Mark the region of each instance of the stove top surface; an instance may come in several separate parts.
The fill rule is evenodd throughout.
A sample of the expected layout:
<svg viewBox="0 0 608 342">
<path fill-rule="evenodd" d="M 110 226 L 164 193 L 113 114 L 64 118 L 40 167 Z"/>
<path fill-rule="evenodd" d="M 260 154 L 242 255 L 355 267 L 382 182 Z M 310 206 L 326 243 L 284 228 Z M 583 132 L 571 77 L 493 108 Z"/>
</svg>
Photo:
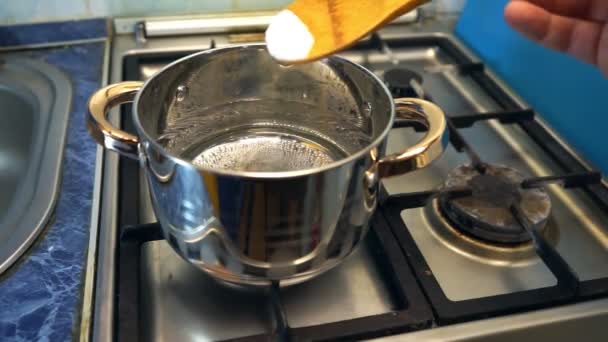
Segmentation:
<svg viewBox="0 0 608 342">
<path fill-rule="evenodd" d="M 384 331 L 404 331 L 422 328 L 430 325 L 432 317 L 429 306 L 425 303 L 398 245 L 385 225 L 379 223 L 376 230 L 368 235 L 362 247 L 340 266 L 308 282 L 280 289 L 278 295 L 287 320 L 289 335 L 295 340 L 319 340 L 345 338 L 359 338 L 382 335 Z M 146 323 L 146 328 L 142 330 L 143 339 L 153 341 L 175 340 L 184 341 L 213 341 L 243 338 L 247 340 L 272 339 L 278 336 L 273 309 L 269 306 L 272 289 L 263 290 L 259 289 L 227 288 L 182 259 L 163 241 L 155 241 L 142 245 L 140 290 L 141 298 L 141 320 Z"/>
<path fill-rule="evenodd" d="M 534 114 L 451 37 L 435 34 L 404 36 L 391 34 L 385 37 L 375 36 L 341 55 L 368 68 L 381 77 L 390 69 L 397 86 L 390 87 L 392 92 L 427 98 L 438 104 L 450 119 L 451 144 L 441 158 L 425 169 L 383 181 L 384 196 L 368 237 L 362 247 L 342 265 L 312 281 L 278 291 L 291 336 L 297 340 L 373 337 L 429 328 L 438 329 L 445 325 L 572 303 L 608 294 L 608 193 L 598 174 L 591 172 L 547 131 Z M 128 246 L 118 263 L 132 255 L 134 260 L 120 270 L 117 291 L 138 296 L 139 300 L 118 306 L 118 338 L 123 341 L 138 336 L 144 340 L 185 340 L 266 339 L 276 337 L 281 324 L 269 302 L 269 294 L 231 289 L 219 284 L 178 257 L 165 242 L 144 239 Z M 121 226 L 155 222 L 145 183 L 136 163 L 123 162 L 120 167 L 118 187 Z M 191 51 L 190 49 L 130 53 L 123 60 L 123 80 L 146 79 L 166 64 Z M 389 136 L 387 153 L 395 152 L 416 142 L 423 134 L 410 127 L 397 124 Z M 492 176 L 504 171 L 511 175 L 498 180 Z M 123 319 L 135 320 L 140 323 L 124 323 Z M 403 68 L 410 72 L 393 72 Z"/>
</svg>

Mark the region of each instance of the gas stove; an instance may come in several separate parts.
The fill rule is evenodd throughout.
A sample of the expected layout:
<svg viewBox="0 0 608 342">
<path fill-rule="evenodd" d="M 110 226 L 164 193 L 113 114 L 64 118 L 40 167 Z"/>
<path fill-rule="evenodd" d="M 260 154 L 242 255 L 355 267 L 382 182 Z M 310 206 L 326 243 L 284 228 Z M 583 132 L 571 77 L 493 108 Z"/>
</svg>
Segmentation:
<svg viewBox="0 0 608 342">
<path fill-rule="evenodd" d="M 179 258 L 163 240 L 150 204 L 148 190 L 137 163 L 107 153 L 100 157 L 99 221 L 92 238 L 97 244 L 89 265 L 96 276 L 85 293 L 85 339 L 130 341 L 317 340 L 359 340 L 368 338 L 452 340 L 514 338 L 526 331 L 537 336 L 569 337 L 568 323 L 576 320 L 591 338 L 600 339 L 602 322 L 608 322 L 608 214 L 608 188 L 605 181 L 543 122 L 539 115 L 508 89 L 494 74 L 438 22 L 392 25 L 369 37 L 341 55 L 372 70 L 386 82 L 394 96 L 414 96 L 436 102 L 447 114 L 451 143 L 444 155 L 428 168 L 384 181 L 379 206 L 364 245 L 340 266 L 309 282 L 289 287 L 275 286 L 264 291 L 231 288 L 220 284 Z M 196 27 L 172 23 L 117 20 L 111 63 L 111 81 L 145 80 L 165 65 L 190 53 L 205 49 L 260 40 L 264 22 L 258 17 L 225 18 L 199 19 Z M 418 141 L 424 128 L 398 119 L 389 137 L 387 154 Z M 127 130 L 133 129 L 127 107 L 111 114 L 109 118 Z M 94 303 L 87 307 L 87 292 Z"/>
</svg>

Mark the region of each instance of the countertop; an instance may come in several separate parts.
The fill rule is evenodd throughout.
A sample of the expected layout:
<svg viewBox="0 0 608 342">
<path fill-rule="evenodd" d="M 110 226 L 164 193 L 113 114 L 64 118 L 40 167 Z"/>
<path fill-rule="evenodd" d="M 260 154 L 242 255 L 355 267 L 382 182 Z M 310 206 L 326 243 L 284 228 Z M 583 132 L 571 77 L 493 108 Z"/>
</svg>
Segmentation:
<svg viewBox="0 0 608 342">
<path fill-rule="evenodd" d="M 91 216 L 96 154 L 96 145 L 87 132 L 85 122 L 86 104 L 89 96 L 101 86 L 103 64 L 107 35 L 107 23 L 105 19 L 88 20 L 18 26 L 0 27 L 0 51 L 0 57 L 9 54 L 42 60 L 57 67 L 65 73 L 72 82 L 74 94 L 68 127 L 59 193 L 53 216 L 44 231 L 27 253 L 0 278 L 0 341 L 69 341 L 78 328 Z"/>
</svg>

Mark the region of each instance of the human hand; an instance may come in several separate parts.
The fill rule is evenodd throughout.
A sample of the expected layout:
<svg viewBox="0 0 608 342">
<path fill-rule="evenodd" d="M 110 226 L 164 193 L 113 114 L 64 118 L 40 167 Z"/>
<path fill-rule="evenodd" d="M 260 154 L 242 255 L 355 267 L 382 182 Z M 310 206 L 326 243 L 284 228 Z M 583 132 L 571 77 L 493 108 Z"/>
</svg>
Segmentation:
<svg viewBox="0 0 608 342">
<path fill-rule="evenodd" d="M 511 0 L 505 9 L 505 16 L 507 21 L 512 27 L 533 40 L 547 47 L 570 54 L 579 59 L 591 64 L 598 66 L 605 76 L 608 77 L 608 0 Z"/>
</svg>

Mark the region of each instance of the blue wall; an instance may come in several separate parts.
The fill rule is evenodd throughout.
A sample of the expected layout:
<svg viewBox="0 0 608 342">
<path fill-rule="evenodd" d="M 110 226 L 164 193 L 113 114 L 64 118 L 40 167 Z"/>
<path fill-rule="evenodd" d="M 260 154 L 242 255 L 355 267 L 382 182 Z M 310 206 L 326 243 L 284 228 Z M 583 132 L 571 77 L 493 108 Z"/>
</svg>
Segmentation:
<svg viewBox="0 0 608 342">
<path fill-rule="evenodd" d="M 495 71 L 571 144 L 606 175 L 608 175 L 608 81 L 593 67 L 578 61 L 566 55 L 551 51 L 529 41 L 510 28 L 503 18 L 503 10 L 508 0 L 468 0 L 458 23 L 456 34 L 460 37 Z"/>
</svg>

